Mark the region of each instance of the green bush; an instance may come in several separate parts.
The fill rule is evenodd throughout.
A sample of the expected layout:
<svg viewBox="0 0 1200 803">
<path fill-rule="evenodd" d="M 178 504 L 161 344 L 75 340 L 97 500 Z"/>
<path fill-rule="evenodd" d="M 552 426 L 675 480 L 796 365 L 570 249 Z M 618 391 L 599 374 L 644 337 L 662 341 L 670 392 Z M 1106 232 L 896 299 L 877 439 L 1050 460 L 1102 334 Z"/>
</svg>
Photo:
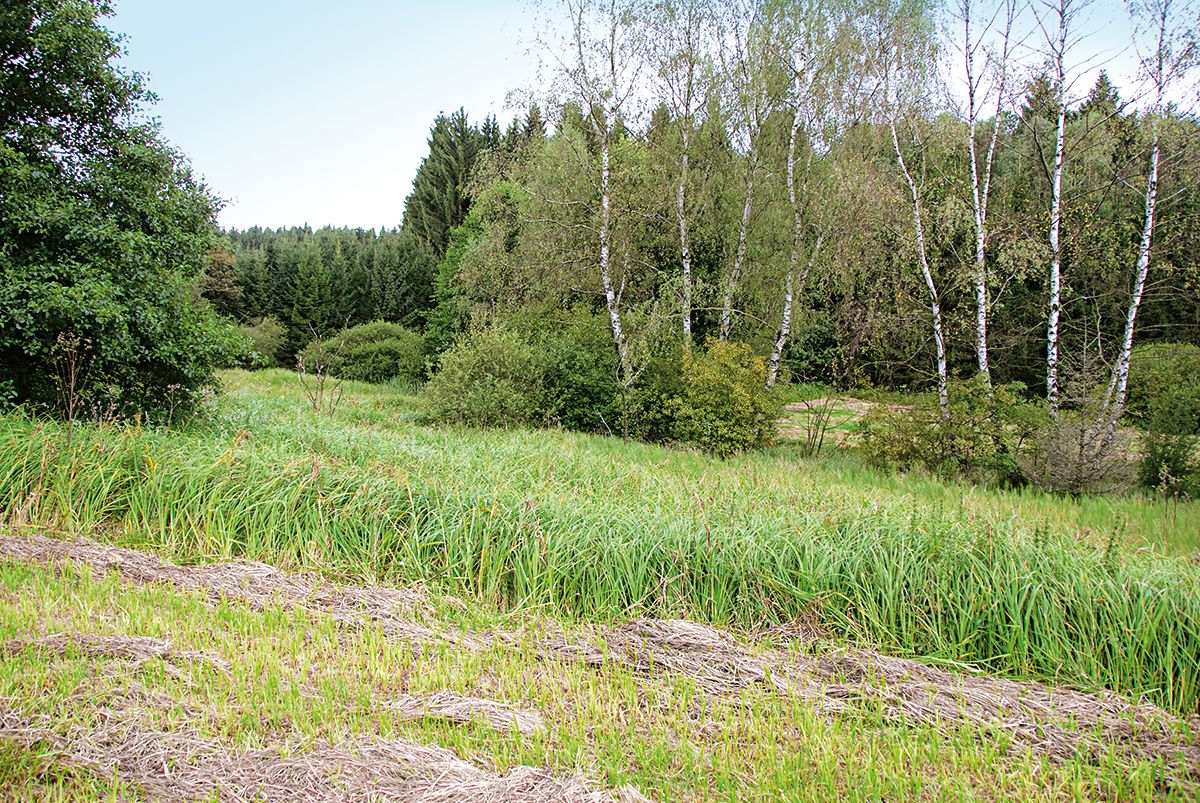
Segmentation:
<svg viewBox="0 0 1200 803">
<path fill-rule="evenodd" d="M 869 413 L 862 421 L 860 449 L 868 462 L 881 467 L 905 469 L 920 466 L 938 475 L 1018 484 L 1025 479 L 1018 460 L 1045 421 L 1038 406 L 1022 399 L 1020 385 L 994 387 L 990 395 L 980 378 L 954 383 L 949 388 L 949 417 L 943 417 L 934 397 L 927 398 L 910 407 L 879 407 Z"/>
<path fill-rule="evenodd" d="M 579 431 L 606 432 L 615 427 L 619 414 L 616 352 L 606 325 L 598 328 L 585 322 L 565 327 L 556 332 L 546 331 L 535 337 L 533 344 L 540 352 L 545 365 L 545 396 L 549 418 L 565 428 Z"/>
<path fill-rule="evenodd" d="M 322 341 L 313 341 L 299 356 L 308 367 L 324 361 L 327 372 L 337 377 L 359 381 L 381 383 L 396 379 L 414 381 L 419 378 L 424 364 L 422 340 L 420 336 L 397 324 L 378 321 L 352 327 Z"/>
<path fill-rule="evenodd" d="M 248 324 L 238 326 L 239 333 L 250 341 L 251 349 L 247 359 L 247 367 L 260 368 L 276 367 L 279 365 L 278 356 L 286 343 L 287 329 L 276 317 L 268 315 Z"/>
<path fill-rule="evenodd" d="M 490 328 L 469 333 L 442 355 L 439 369 L 426 386 L 427 420 L 484 427 L 541 426 L 551 421 L 546 398 L 547 356 L 545 351 L 535 348 L 525 336 L 509 330 Z"/>
<path fill-rule="evenodd" d="M 754 355 L 745 344 L 714 340 L 705 351 L 685 352 L 682 362 L 682 393 L 673 401 L 674 433 L 677 441 L 697 446 L 707 452 L 724 457 L 769 445 L 773 440 L 782 406 L 776 393 L 766 387 L 768 367 L 764 359 Z"/>
<path fill-rule="evenodd" d="M 626 392 L 622 405 L 622 433 L 630 437 L 653 443 L 666 443 L 675 439 L 676 413 L 685 390 L 683 375 L 683 350 L 676 343 L 650 357 L 640 373 L 637 382 Z"/>
<path fill-rule="evenodd" d="M 1200 347 L 1191 344 L 1171 343 L 1152 343 L 1135 348 L 1131 353 L 1127 410 L 1135 417 L 1144 419 L 1150 417 L 1156 401 L 1167 395 L 1182 384 L 1200 386 Z"/>
<path fill-rule="evenodd" d="M 1185 384 L 1164 392 L 1155 399 L 1149 411 L 1149 424 L 1139 468 L 1139 479 L 1142 485 L 1166 496 L 1200 496 L 1200 462 L 1197 458 L 1197 448 L 1200 443 L 1200 384 Z"/>
</svg>

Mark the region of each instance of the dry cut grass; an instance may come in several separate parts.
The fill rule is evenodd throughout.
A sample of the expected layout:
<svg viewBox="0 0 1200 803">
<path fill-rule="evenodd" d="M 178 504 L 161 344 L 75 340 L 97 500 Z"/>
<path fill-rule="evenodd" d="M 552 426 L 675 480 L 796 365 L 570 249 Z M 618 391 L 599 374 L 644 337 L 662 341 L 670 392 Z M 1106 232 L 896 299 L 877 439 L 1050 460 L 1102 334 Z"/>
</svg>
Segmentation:
<svg viewBox="0 0 1200 803">
<path fill-rule="evenodd" d="M 540 682 L 570 687 L 568 671 L 614 673 L 638 686 L 634 702 L 661 688 L 685 698 L 688 715 L 703 720 L 693 735 L 729 739 L 728 726 L 712 720 L 713 711 L 747 709 L 753 715 L 770 698 L 798 706 L 831 725 L 867 720 L 898 731 L 938 733 L 946 741 L 965 733 L 982 745 L 1001 745 L 993 759 L 1006 767 L 1027 767 L 1035 788 L 1054 794 L 1061 773 L 1098 773 L 1092 790 L 1120 789 L 1139 773 L 1151 773 L 1153 794 L 1188 796 L 1200 778 L 1200 721 L 1106 693 L 1092 694 L 1031 682 L 955 673 L 866 650 L 830 646 L 815 623 L 743 637 L 685 620 L 637 620 L 620 625 L 563 627 L 553 622 L 495 627 L 439 622 L 447 607 L 423 591 L 363 585 L 340 587 L 311 576 L 240 563 L 185 567 L 148 554 L 84 541 L 0 535 L 0 565 L 44 567 L 66 579 L 76 572 L 115 573 L 122 586 L 197 596 L 219 612 L 232 602 L 262 614 L 284 609 L 327 620 L 342 636 L 372 634 L 400 645 L 421 665 L 440 644 L 463 662 L 509 650 L 537 663 Z M 509 762 L 506 769 L 410 738 L 363 732 L 341 740 L 285 738 L 263 747 L 248 747 L 206 731 L 212 684 L 237 683 L 238 658 L 156 636 L 34 631 L 47 622 L 27 622 L 27 631 L 0 644 L 5 659 L 50 664 L 82 660 L 87 673 L 106 662 L 125 666 L 107 676 L 104 694 L 84 688 L 67 696 L 56 710 L 40 710 L 23 699 L 0 699 L 0 739 L 99 778 L 119 778 L 152 799 L 293 800 L 644 800 L 642 793 L 623 781 L 604 791 L 578 762 L 568 770 Z M 419 726 L 486 728 L 496 740 L 529 740 L 556 763 L 561 716 L 481 695 L 444 689 L 425 693 L 382 694 L 372 703 L 375 714 Z M 629 727 L 631 734 L 656 727 L 654 712 L 617 702 L 623 727 L 596 713 L 591 728 Z M 287 672 L 278 680 L 315 710 L 327 694 L 320 686 Z M 738 796 L 772 798 L 747 777 Z M 682 798 L 707 798 L 695 785 L 672 787 Z M 188 691 L 188 702 L 173 698 L 164 681 Z M 742 746 L 751 753 L 764 750 L 761 735 Z M 168 710 L 183 718 L 167 728 L 160 719 Z M 677 749 L 688 741 L 672 733 L 667 740 Z M 579 717 L 593 716 L 585 704 L 575 703 Z M 917 785 L 919 799 L 938 787 Z"/>
</svg>

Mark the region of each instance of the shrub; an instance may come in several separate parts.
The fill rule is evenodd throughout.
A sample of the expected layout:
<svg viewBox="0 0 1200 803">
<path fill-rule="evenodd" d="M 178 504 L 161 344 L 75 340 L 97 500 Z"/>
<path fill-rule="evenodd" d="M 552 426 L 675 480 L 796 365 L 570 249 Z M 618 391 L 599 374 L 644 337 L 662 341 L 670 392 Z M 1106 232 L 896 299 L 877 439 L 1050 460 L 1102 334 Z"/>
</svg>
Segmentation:
<svg viewBox="0 0 1200 803">
<path fill-rule="evenodd" d="M 1133 483 L 1135 466 L 1131 459 L 1133 445 L 1130 430 L 1119 428 L 1109 436 L 1107 418 L 1091 407 L 1080 409 L 1061 411 L 1057 420 L 1052 420 L 1037 433 L 1031 453 L 1024 465 L 1031 482 L 1047 490 L 1074 495 L 1126 490 Z"/>
<path fill-rule="evenodd" d="M 619 414 L 616 353 L 606 322 L 592 316 L 571 321 L 556 330 L 544 330 L 531 337 L 531 342 L 545 366 L 544 393 L 547 417 L 567 429 L 607 433 L 615 425 Z"/>
<path fill-rule="evenodd" d="M 287 329 L 275 316 L 265 316 L 251 323 L 238 326 L 239 333 L 250 341 L 251 347 L 246 363 L 250 367 L 259 368 L 274 367 L 279 365 L 278 355 L 286 343 Z"/>
<path fill-rule="evenodd" d="M 1167 395 L 1182 384 L 1200 385 L 1200 347 L 1191 344 L 1169 343 L 1152 343 L 1136 347 L 1131 354 L 1127 410 L 1136 417 L 1144 418 L 1150 417 L 1156 401 Z"/>
<path fill-rule="evenodd" d="M 536 426 L 548 423 L 550 418 L 546 403 L 546 377 L 548 368 L 545 352 L 534 347 L 524 335 L 498 328 L 490 328 L 469 333 L 442 355 L 439 370 L 426 385 L 427 419 L 436 422 L 499 427 Z"/>
<path fill-rule="evenodd" d="M 1017 460 L 1044 422 L 1036 404 L 1023 400 L 1020 385 L 994 387 L 990 394 L 980 378 L 950 384 L 949 416 L 943 417 L 935 399 L 927 399 L 911 407 L 897 408 L 879 407 L 867 415 L 861 426 L 861 449 L 868 462 L 880 466 L 906 469 L 919 465 L 936 474 L 944 476 L 965 476 L 971 479 L 997 481 L 1006 484 L 1018 484 L 1025 478 Z"/>
<path fill-rule="evenodd" d="M 1200 461 L 1196 456 L 1200 433 L 1200 385 L 1190 384 L 1164 392 L 1155 399 L 1150 409 L 1149 424 L 1139 468 L 1139 479 L 1142 485 L 1167 496 L 1200 496 Z"/>
<path fill-rule="evenodd" d="M 327 357 L 328 371 L 339 378 L 368 382 L 382 383 L 398 378 L 413 381 L 419 378 L 423 365 L 422 337 L 397 324 L 378 321 L 352 327 L 320 342 L 311 342 L 300 356 L 310 366 L 318 359 L 318 349 Z"/>
<path fill-rule="evenodd" d="M 782 406 L 777 395 L 766 387 L 768 368 L 765 359 L 755 356 L 745 344 L 714 340 L 705 351 L 685 353 L 683 357 L 682 392 L 673 402 L 675 437 L 681 442 L 697 446 L 710 453 L 724 457 L 768 445 L 772 442 Z"/>
<path fill-rule="evenodd" d="M 685 390 L 683 375 L 683 351 L 676 344 L 650 357 L 641 372 L 636 383 L 627 392 L 622 402 L 622 435 L 654 443 L 666 443 L 676 438 L 675 417 Z"/>
</svg>

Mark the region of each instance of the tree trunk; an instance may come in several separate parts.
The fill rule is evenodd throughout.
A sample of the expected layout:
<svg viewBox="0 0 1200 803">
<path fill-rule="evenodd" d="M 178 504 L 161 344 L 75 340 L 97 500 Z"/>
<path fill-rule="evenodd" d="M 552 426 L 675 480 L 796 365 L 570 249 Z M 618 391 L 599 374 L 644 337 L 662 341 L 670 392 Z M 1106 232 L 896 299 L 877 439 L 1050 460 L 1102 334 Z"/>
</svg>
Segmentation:
<svg viewBox="0 0 1200 803">
<path fill-rule="evenodd" d="M 692 343 L 692 278 L 689 234 L 685 202 L 685 196 L 689 165 L 689 145 L 690 139 L 689 122 L 685 120 L 682 127 L 681 156 L 681 170 L 676 192 L 675 201 L 680 240 L 682 279 L 682 328 L 685 346 L 689 348 Z"/>
<path fill-rule="evenodd" d="M 1107 414 L 1108 428 L 1103 447 L 1108 446 L 1114 436 L 1125 407 L 1129 370 L 1136 318 L 1147 279 L 1155 214 L 1160 146 L 1157 129 L 1153 137 L 1144 205 L 1144 224 L 1138 251 L 1134 285 L 1128 310 L 1122 345 L 1106 395 L 1104 409 Z"/>
<path fill-rule="evenodd" d="M 1061 246 L 1060 237 L 1062 213 L 1062 181 L 1065 159 L 1065 135 L 1066 113 L 1065 78 L 1063 61 L 1065 57 L 1067 27 L 1065 18 L 1060 20 L 1060 27 L 1056 67 L 1058 109 L 1056 133 L 1055 162 L 1052 180 L 1052 198 L 1049 236 L 1051 259 L 1049 282 L 1049 303 L 1047 329 L 1046 385 L 1048 406 L 1052 415 L 1057 419 L 1059 404 L 1058 364 L 1059 360 L 1059 321 L 1061 309 Z"/>
<path fill-rule="evenodd" d="M 988 345 L 989 302 L 987 288 L 986 244 L 987 238 L 987 208 L 993 159 L 1000 126 L 998 107 L 985 164 L 984 174 L 981 180 L 975 146 L 976 126 L 973 111 L 968 128 L 968 146 L 970 162 L 975 230 L 975 289 L 976 311 L 975 331 L 977 368 L 989 392 L 992 386 L 990 372 Z M 974 104 L 974 91 L 969 102 Z"/>
<path fill-rule="evenodd" d="M 914 231 L 920 265 L 929 295 L 933 329 L 937 359 L 937 376 L 939 409 L 943 420 L 949 419 L 948 376 L 947 360 L 939 297 L 928 260 L 919 193 L 917 186 L 908 169 L 901 150 L 894 120 L 890 124 L 894 150 L 899 164 L 910 190 L 913 207 Z"/>
<path fill-rule="evenodd" d="M 600 251 L 599 257 L 601 278 L 610 320 L 611 331 L 618 354 L 623 382 L 628 381 L 630 374 L 627 345 L 622 325 L 618 297 L 612 280 L 610 258 L 610 232 L 611 210 L 610 187 L 610 149 L 606 130 L 600 143 L 601 167 L 601 199 L 599 235 Z"/>
<path fill-rule="evenodd" d="M 757 157 L 757 141 L 751 145 L 747 171 L 743 209 L 739 228 L 738 243 L 734 262 L 727 281 L 722 307 L 719 334 L 719 339 L 726 340 L 731 332 L 734 297 L 746 256 L 748 226 L 752 207 Z"/>
<path fill-rule="evenodd" d="M 795 155 L 798 136 L 801 124 L 801 116 L 798 109 L 794 116 L 789 138 L 789 146 L 787 164 L 787 176 L 789 200 L 793 213 L 793 236 L 788 269 L 785 281 L 784 303 L 779 330 L 769 361 L 769 371 L 766 383 L 768 387 L 773 387 L 777 380 L 781 358 L 790 334 L 793 304 L 795 292 L 794 277 L 799 261 L 800 248 L 803 240 L 803 208 L 795 187 Z M 820 247 L 819 240 L 807 263 L 799 283 L 799 292 L 803 292 L 816 252 Z M 811 167 L 811 150 L 806 169 L 806 176 Z"/>
</svg>

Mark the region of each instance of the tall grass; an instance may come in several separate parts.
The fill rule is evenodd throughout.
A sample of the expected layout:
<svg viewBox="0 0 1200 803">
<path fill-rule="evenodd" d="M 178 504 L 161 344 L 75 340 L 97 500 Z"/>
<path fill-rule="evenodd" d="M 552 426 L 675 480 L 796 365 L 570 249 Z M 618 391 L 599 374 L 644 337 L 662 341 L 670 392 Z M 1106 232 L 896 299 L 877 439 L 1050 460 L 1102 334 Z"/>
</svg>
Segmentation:
<svg viewBox="0 0 1200 803">
<path fill-rule="evenodd" d="M 894 651 L 1001 672 L 1142 694 L 1176 710 L 1195 711 L 1200 703 L 1200 571 L 1182 560 L 1137 554 L 1115 542 L 1105 544 L 956 506 L 931 505 L 891 489 L 844 483 L 825 467 L 783 455 L 719 462 L 693 454 L 557 432 L 471 432 L 425 429 L 397 419 L 407 402 L 377 391 L 352 393 L 336 418 L 296 412 L 270 376 L 228 400 L 220 419 L 191 431 L 166 434 L 127 427 L 78 430 L 70 448 L 59 426 L 16 418 L 0 419 L 0 505 L 14 521 L 89 534 L 115 524 L 128 536 L 183 557 L 248 557 L 375 580 L 424 580 L 505 606 L 540 606 L 563 615 L 604 618 L 639 615 L 688 616 L 718 623 L 749 625 L 815 617 L 836 634 Z"/>
</svg>

